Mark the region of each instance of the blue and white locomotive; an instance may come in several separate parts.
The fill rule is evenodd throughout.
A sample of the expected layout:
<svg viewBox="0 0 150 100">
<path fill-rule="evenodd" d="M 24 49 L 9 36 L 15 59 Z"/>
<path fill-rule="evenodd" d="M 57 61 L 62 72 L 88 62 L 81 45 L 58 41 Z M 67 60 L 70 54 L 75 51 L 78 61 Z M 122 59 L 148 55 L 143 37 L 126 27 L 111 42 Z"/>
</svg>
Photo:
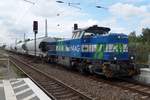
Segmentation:
<svg viewBox="0 0 150 100">
<path fill-rule="evenodd" d="M 128 36 L 124 34 L 110 33 L 109 34 L 110 28 L 104 27 L 99 27 L 96 25 L 82 29 L 80 27 L 79 29 L 77 24 L 74 24 L 74 29 L 72 37 L 72 39 L 64 40 L 57 40 L 52 42 L 48 42 L 47 45 L 47 51 L 48 49 L 47 56 L 49 60 L 49 61 L 58 63 L 66 66 L 69 68 L 73 68 L 78 69 L 81 73 L 87 72 L 106 75 L 104 76 L 109 77 L 114 77 L 127 76 L 131 76 L 139 74 L 139 69 L 134 65 L 133 60 L 134 62 L 134 57 L 129 55 L 128 50 Z"/>
</svg>

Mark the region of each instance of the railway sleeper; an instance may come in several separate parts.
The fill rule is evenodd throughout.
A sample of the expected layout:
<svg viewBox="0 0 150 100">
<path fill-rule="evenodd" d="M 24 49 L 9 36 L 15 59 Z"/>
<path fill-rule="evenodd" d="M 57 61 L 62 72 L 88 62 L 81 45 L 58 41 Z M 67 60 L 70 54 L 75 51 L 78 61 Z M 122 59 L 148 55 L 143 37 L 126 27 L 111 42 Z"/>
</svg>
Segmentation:
<svg viewBox="0 0 150 100">
<path fill-rule="evenodd" d="M 55 90 L 56 89 L 65 88 L 61 86 L 51 86 L 51 89 Z"/>
<path fill-rule="evenodd" d="M 59 95 L 55 97 L 59 99 L 58 100 L 64 99 L 63 100 L 65 99 L 68 100 L 69 99 L 70 100 L 70 98 L 75 97 L 79 97 L 79 96 L 73 93 L 69 93 L 71 94 L 61 95 Z"/>
<path fill-rule="evenodd" d="M 50 85 L 57 86 L 59 85 L 60 87 L 60 85 L 54 82 L 47 83 Z"/>
<path fill-rule="evenodd" d="M 71 94 L 73 93 L 68 90 L 64 91 L 59 91 L 55 92 L 57 91 L 53 92 L 54 95 L 66 95 Z"/>
<path fill-rule="evenodd" d="M 59 88 L 61 89 L 54 89 L 51 91 L 56 92 L 65 91 L 67 89 L 63 88 Z"/>
</svg>

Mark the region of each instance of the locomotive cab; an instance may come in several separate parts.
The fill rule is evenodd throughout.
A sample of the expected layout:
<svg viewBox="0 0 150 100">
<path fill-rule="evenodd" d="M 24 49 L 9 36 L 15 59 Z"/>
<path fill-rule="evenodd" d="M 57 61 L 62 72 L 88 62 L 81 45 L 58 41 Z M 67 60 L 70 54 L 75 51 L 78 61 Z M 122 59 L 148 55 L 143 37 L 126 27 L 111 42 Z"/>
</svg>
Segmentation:
<svg viewBox="0 0 150 100">
<path fill-rule="evenodd" d="M 108 34 L 110 30 L 110 28 L 104 27 L 98 27 L 97 25 L 93 25 L 93 26 L 82 29 L 78 28 L 76 24 L 74 26 L 73 36 L 71 37 L 74 39 L 87 38 L 88 38 L 100 35 Z"/>
</svg>

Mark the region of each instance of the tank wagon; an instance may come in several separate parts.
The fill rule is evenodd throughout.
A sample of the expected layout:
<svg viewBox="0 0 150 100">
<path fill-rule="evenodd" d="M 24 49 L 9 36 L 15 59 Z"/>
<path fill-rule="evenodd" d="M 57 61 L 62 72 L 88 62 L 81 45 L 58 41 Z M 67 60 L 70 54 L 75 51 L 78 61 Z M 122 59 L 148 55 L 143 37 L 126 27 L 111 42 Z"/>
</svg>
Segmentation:
<svg viewBox="0 0 150 100">
<path fill-rule="evenodd" d="M 15 52 L 16 52 L 17 49 L 15 44 L 12 44 L 9 46 L 10 50 L 10 51 Z"/>
<path fill-rule="evenodd" d="M 139 74 L 139 70 L 135 65 L 133 61 L 134 61 L 134 57 L 128 54 L 128 36 L 124 34 L 114 33 L 109 33 L 110 29 L 111 28 L 104 27 L 100 27 L 96 25 L 82 29 L 78 27 L 76 23 L 74 26 L 73 36 L 72 34 L 72 39 L 64 40 L 60 40 L 53 42 L 48 42 L 47 46 L 48 50 L 48 54 L 47 56 L 49 60 L 49 61 L 58 63 L 64 65 L 68 68 L 72 69 L 73 68 L 77 69 L 82 73 L 86 72 L 95 73 L 100 75 L 104 75 L 107 77 L 114 77 L 127 76 L 131 76 Z"/>
<path fill-rule="evenodd" d="M 28 41 L 15 44 L 10 45 L 12 46 L 7 46 L 5 49 L 9 51 L 15 52 L 20 54 L 24 54 L 28 55 L 35 56 L 35 46 L 34 42 L 35 43 L 34 39 Z M 50 42 L 54 42 L 57 40 L 54 38 L 48 37 L 44 38 L 46 37 L 40 37 L 42 38 L 38 38 L 36 41 L 36 56 L 39 57 L 47 57 L 48 47 L 47 49 L 47 44 Z"/>
<path fill-rule="evenodd" d="M 17 53 L 21 53 L 24 54 L 25 53 L 25 49 L 23 48 L 24 44 L 24 42 L 22 42 L 17 44 L 16 45 L 16 51 Z"/>
<path fill-rule="evenodd" d="M 50 42 L 55 42 L 56 40 L 54 38 L 48 37 L 47 38 L 43 37 L 42 38 L 38 38 L 36 41 L 36 56 L 42 57 L 46 57 L 47 55 L 48 47 L 47 49 L 47 44 Z M 35 43 L 34 39 L 32 40 L 31 40 L 27 42 L 24 44 L 24 48 L 26 52 L 26 54 L 30 55 L 35 56 L 35 44 L 33 43 Z"/>
</svg>

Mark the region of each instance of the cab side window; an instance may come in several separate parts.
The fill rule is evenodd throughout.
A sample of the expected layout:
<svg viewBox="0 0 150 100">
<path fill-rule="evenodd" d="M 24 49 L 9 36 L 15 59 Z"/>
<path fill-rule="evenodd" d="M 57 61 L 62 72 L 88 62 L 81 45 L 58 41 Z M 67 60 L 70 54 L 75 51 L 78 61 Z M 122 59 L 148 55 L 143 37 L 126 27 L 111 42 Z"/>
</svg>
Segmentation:
<svg viewBox="0 0 150 100">
<path fill-rule="evenodd" d="M 82 37 L 82 33 L 83 32 L 79 31 L 74 33 L 72 38 L 74 39 L 78 39 Z"/>
<path fill-rule="evenodd" d="M 94 34 L 89 32 L 84 32 L 83 38 L 89 38 L 93 36 L 94 36 Z"/>
</svg>

